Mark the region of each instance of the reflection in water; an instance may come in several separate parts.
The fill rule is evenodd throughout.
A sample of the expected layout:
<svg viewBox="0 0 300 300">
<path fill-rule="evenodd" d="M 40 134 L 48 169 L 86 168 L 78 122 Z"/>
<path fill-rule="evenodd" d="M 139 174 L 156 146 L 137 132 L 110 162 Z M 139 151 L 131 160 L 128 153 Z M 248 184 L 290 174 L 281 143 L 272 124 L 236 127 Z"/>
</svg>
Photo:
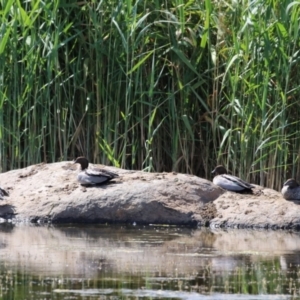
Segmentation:
<svg viewBox="0 0 300 300">
<path fill-rule="evenodd" d="M 272 295 L 272 299 L 290 299 L 290 296 L 298 297 L 300 289 L 299 277 L 300 273 L 299 261 L 300 237 L 298 233 L 271 231 L 222 230 L 214 231 L 207 229 L 193 229 L 165 226 L 147 226 L 149 227 L 91 225 L 83 227 L 76 226 L 46 227 L 2 225 L 0 229 L 0 297 L 10 299 L 106 299 L 117 298 L 190 299 L 268 299 L 266 295 Z"/>
</svg>

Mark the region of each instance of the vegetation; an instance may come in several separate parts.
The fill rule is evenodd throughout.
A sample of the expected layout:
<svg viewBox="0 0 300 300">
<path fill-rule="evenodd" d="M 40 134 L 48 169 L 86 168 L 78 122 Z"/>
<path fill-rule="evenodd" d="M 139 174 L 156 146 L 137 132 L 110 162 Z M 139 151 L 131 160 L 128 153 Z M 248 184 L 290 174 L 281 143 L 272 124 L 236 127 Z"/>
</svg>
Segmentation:
<svg viewBox="0 0 300 300">
<path fill-rule="evenodd" d="M 80 1 L 0 0 L 0 158 L 2 171 L 25 166 L 43 161 L 50 162 L 75 158 L 79 155 L 86 155 L 91 161 L 133 169 L 142 169 L 150 171 L 175 171 L 189 173 L 208 178 L 213 167 L 218 163 L 224 164 L 231 172 L 252 182 L 280 189 L 285 178 L 299 175 L 299 80 L 297 65 L 299 58 L 299 1 L 243 1 L 184 1 L 180 0 L 166 1 Z"/>
</svg>

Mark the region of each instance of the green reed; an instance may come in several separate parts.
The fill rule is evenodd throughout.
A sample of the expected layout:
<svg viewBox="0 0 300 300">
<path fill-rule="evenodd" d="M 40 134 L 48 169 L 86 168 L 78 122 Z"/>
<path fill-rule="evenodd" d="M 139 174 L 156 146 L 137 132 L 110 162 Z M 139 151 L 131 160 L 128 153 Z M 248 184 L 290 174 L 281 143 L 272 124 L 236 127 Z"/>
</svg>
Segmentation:
<svg viewBox="0 0 300 300">
<path fill-rule="evenodd" d="M 219 94 L 217 116 L 217 130 L 222 131 L 222 139 L 219 151 L 219 160 L 243 176 L 267 186 L 280 188 L 286 176 L 294 176 L 298 169 L 298 147 L 299 141 L 295 138 L 299 129 L 297 109 L 298 104 L 296 100 L 299 90 L 294 70 L 296 66 L 298 47 L 296 40 L 298 36 L 298 25 L 299 10 L 295 2 L 285 1 L 284 5 L 279 7 L 276 3 L 266 5 L 261 1 L 257 1 L 241 12 L 239 4 L 227 11 L 232 15 L 233 22 L 229 23 L 223 17 L 220 31 L 224 34 L 222 47 L 219 51 L 223 51 L 228 55 L 222 80 L 222 90 Z M 288 22 L 292 14 L 294 23 Z"/>
<path fill-rule="evenodd" d="M 279 189 L 286 177 L 299 176 L 299 117 L 298 113 L 299 81 L 297 74 L 299 17 L 299 3 L 294 1 L 241 1 L 230 3 L 223 1 L 135 1 L 102 1 L 74 2 L 30 0 L 25 2 L 8 0 L 0 0 L 0 157 L 2 172 L 36 163 L 72 159 L 79 155 L 86 155 L 93 162 L 113 165 L 125 168 L 152 171 L 175 171 L 195 174 L 209 179 L 212 168 L 218 163 L 226 165 L 231 172 L 253 182 Z"/>
</svg>

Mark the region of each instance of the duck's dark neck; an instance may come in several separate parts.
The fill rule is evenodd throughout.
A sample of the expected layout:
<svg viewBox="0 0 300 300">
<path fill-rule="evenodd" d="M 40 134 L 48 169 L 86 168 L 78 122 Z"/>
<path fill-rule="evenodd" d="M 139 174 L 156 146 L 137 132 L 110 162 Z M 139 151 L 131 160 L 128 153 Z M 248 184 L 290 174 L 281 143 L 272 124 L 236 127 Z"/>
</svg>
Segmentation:
<svg viewBox="0 0 300 300">
<path fill-rule="evenodd" d="M 84 157 L 78 157 L 75 162 L 75 163 L 79 163 L 81 167 L 81 170 L 83 170 L 87 169 L 89 165 L 89 161 Z"/>
<path fill-rule="evenodd" d="M 81 165 L 81 170 L 86 170 L 88 167 L 88 162 L 84 161 L 80 163 Z"/>
</svg>

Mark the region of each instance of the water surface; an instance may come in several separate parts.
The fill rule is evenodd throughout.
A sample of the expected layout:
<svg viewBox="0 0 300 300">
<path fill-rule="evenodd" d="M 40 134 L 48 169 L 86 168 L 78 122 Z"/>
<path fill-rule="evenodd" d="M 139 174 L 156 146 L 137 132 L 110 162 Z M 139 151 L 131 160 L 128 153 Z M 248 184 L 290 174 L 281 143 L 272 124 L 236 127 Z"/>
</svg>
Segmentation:
<svg viewBox="0 0 300 300">
<path fill-rule="evenodd" d="M 3 223 L 0 227 L 0 299 L 298 299 L 300 292 L 300 237 L 299 233 L 280 231 L 217 230 L 164 226 L 123 226 L 119 225 L 59 226 L 40 227 L 36 226 L 16 226 Z"/>
</svg>

